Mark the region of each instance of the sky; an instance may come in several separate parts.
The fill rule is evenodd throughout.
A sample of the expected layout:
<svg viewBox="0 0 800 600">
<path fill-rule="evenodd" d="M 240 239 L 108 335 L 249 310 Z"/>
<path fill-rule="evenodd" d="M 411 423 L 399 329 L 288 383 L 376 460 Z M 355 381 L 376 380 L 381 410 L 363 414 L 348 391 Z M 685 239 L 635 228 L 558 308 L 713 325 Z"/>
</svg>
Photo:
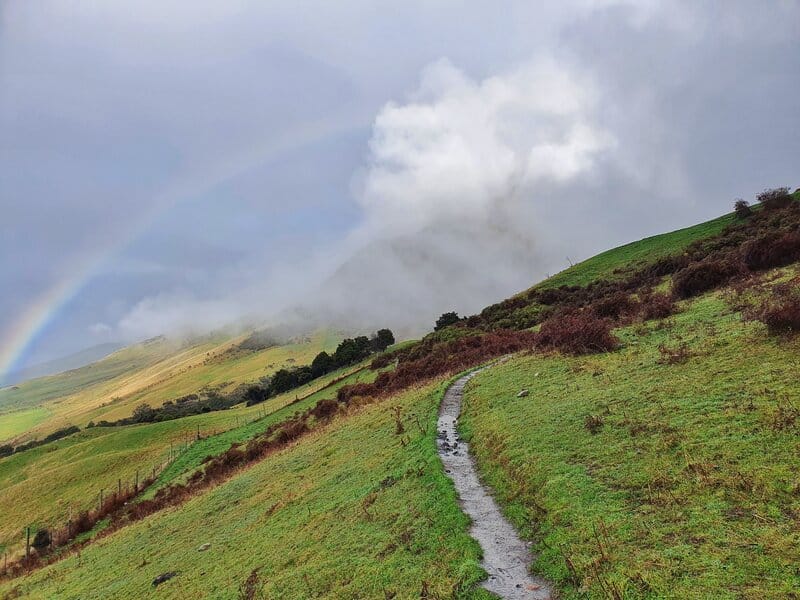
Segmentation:
<svg viewBox="0 0 800 600">
<path fill-rule="evenodd" d="M 387 326 L 411 334 L 425 329 L 446 309 L 468 314 L 610 246 L 715 217 L 767 187 L 797 187 L 800 150 L 800 6 L 799 2 L 683 2 L 587 0 L 548 2 L 306 2 L 46 1 L 0 1 L 0 374 L 113 340 L 127 343 L 160 334 L 179 336 L 286 315 L 361 328 Z"/>
</svg>

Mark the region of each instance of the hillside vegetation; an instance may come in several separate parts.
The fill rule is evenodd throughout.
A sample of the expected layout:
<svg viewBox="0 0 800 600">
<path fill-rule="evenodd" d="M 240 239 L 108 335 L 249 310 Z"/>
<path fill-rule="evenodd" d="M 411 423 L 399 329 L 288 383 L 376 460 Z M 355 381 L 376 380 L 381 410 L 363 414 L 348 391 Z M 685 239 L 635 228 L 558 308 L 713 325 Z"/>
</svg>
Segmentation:
<svg viewBox="0 0 800 600">
<path fill-rule="evenodd" d="M 310 363 L 318 352 L 335 348 L 339 338 L 333 331 L 321 331 L 307 338 L 267 347 L 252 349 L 239 348 L 245 337 L 215 337 L 196 341 L 180 347 L 167 340 L 159 338 L 121 350 L 98 362 L 76 370 L 23 383 L 0 391 L 0 411 L 5 410 L 0 421 L 0 442 L 11 439 L 18 442 L 41 437 L 54 430 L 69 425 L 85 426 L 91 421 L 107 420 L 112 421 L 130 416 L 136 406 L 144 403 L 156 406 L 168 400 L 205 390 L 227 393 L 242 384 L 255 382 L 287 366 Z"/>
<path fill-rule="evenodd" d="M 58 441 L 0 460 L 0 548 L 11 552 L 12 557 L 24 548 L 24 528 L 30 526 L 35 530 L 41 527 L 53 528 L 98 503 L 101 489 L 108 496 L 116 490 L 120 479 L 127 485 L 132 485 L 138 470 L 141 481 L 157 469 L 159 486 L 191 473 L 205 457 L 226 450 L 232 443 L 244 441 L 278 421 L 285 419 L 346 384 L 371 380 L 376 375 L 362 366 L 338 371 L 295 390 L 271 399 L 260 405 L 204 414 L 171 421 L 114 428 L 92 428 Z M 196 440 L 198 431 L 202 439 Z"/>
<path fill-rule="evenodd" d="M 566 598 L 590 597 L 715 598 L 787 598 L 800 589 L 800 488 L 796 477 L 800 469 L 800 390 L 792 376 L 800 366 L 800 340 L 771 338 L 762 323 L 744 322 L 720 291 L 685 303 L 673 318 L 615 330 L 623 345 L 618 352 L 581 357 L 531 355 L 515 358 L 480 375 L 471 382 L 465 398 L 464 432 L 471 441 L 487 482 L 495 489 L 516 526 L 535 542 L 539 558 L 533 569 L 559 584 Z M 531 391 L 527 397 L 516 397 L 523 388 Z M 782 279 L 796 277 L 792 269 Z"/>
<path fill-rule="evenodd" d="M 778 189 L 761 195 L 762 206 L 606 252 L 468 318 L 446 313 L 429 336 L 378 355 L 367 369 L 329 378 L 336 383 L 294 404 L 292 393 L 238 411 L 262 419 L 200 441 L 180 455 L 142 496 L 95 525 L 93 542 L 45 567 L 0 583 L 0 593 L 46 598 L 139 597 L 149 593 L 156 576 L 169 575 L 154 592 L 164 597 L 277 598 L 487 598 L 474 584 L 482 578 L 478 547 L 467 535 L 467 523 L 435 452 L 435 417 L 444 390 L 454 374 L 509 354 L 516 355 L 473 378 L 467 390 L 461 428 L 506 513 L 539 554 L 533 568 L 553 582 L 563 598 L 791 598 L 800 588 L 800 495 L 796 475 L 799 470 L 800 394 L 795 381 L 800 343 L 800 194 Z M 171 427 L 191 432 L 196 419 L 231 418 L 230 410 L 150 425 L 121 427 L 113 432 L 154 431 L 164 453 L 164 433 Z M 158 389 L 177 390 L 167 378 Z M 44 461 L 45 449 L 27 451 Z"/>
<path fill-rule="evenodd" d="M 0 589 L 33 598 L 74 598 L 141 597 L 149 594 L 154 577 L 173 570 L 178 575 L 157 587 L 159 598 L 239 598 L 248 580 L 267 598 L 370 598 L 455 597 L 468 598 L 488 597 L 482 591 L 472 591 L 472 584 L 481 578 L 477 544 L 467 536 L 468 521 L 459 510 L 453 488 L 443 473 L 434 448 L 435 419 L 444 384 L 438 382 L 400 395 L 387 402 L 352 409 L 351 413 L 175 510 L 169 510 L 132 525 L 66 559 Z M 392 406 L 400 410 L 407 425 L 404 436 L 397 435 Z M 206 551 L 197 551 L 204 544 L 211 544 Z"/>
</svg>

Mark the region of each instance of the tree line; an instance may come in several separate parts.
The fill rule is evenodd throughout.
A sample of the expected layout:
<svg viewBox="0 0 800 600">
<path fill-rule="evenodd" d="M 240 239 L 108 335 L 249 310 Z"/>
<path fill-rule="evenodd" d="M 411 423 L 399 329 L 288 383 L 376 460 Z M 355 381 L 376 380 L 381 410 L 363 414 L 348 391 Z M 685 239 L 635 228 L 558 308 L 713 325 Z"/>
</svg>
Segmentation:
<svg viewBox="0 0 800 600">
<path fill-rule="evenodd" d="M 260 383 L 247 386 L 241 386 L 229 394 L 225 395 L 212 391 L 202 397 L 196 394 L 192 394 L 164 402 L 161 407 L 152 407 L 145 403 L 136 407 L 131 416 L 114 421 L 102 420 L 96 423 L 90 422 L 86 427 L 108 427 L 166 421 L 199 414 L 228 409 L 242 402 L 250 406 L 304 385 L 317 378 L 341 368 L 355 364 L 375 353 L 381 352 L 396 341 L 390 329 L 380 329 L 370 337 L 362 336 L 342 340 L 332 354 L 323 351 L 316 355 L 311 364 L 300 366 L 280 369 L 270 377 L 262 378 Z"/>
</svg>

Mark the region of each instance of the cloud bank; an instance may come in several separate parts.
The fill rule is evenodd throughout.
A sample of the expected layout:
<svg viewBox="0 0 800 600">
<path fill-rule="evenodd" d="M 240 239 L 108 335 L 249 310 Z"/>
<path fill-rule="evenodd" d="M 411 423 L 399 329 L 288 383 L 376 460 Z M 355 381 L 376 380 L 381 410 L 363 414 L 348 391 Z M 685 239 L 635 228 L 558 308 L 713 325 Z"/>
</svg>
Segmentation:
<svg viewBox="0 0 800 600">
<path fill-rule="evenodd" d="M 735 196 L 751 197 L 766 186 L 798 185 L 800 60 L 797 3 L 589 0 L 543 3 L 510 0 L 501 12 L 495 4 L 412 1 L 387 10 L 347 1 L 333 5 L 288 2 L 211 4 L 144 1 L 132 13 L 129 3 L 111 1 L 97 7 L 53 0 L 12 4 L 0 14 L 0 210 L 0 288 L 14 291 L 0 296 L 0 350 L 28 305 L 39 305 L 71 269 L 115 247 L 32 348 L 32 361 L 40 361 L 101 341 L 132 340 L 164 333 L 180 336 L 233 324 L 248 326 L 293 307 L 299 321 L 424 331 L 442 311 L 473 312 L 606 247 L 710 218 L 728 210 Z"/>
</svg>

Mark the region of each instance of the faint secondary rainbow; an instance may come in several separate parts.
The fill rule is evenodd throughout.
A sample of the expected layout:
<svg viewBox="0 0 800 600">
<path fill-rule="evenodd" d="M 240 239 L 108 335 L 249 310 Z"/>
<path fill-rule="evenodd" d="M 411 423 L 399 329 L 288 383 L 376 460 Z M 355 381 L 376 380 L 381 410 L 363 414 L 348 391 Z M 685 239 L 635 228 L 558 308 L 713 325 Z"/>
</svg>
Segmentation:
<svg viewBox="0 0 800 600">
<path fill-rule="evenodd" d="M 276 158 L 285 152 L 297 149 L 326 137 L 353 130 L 364 123 L 354 114 L 335 120 L 325 120 L 307 123 L 305 127 L 252 148 L 234 156 L 210 169 L 201 169 L 200 174 L 182 178 L 159 194 L 154 200 L 153 208 L 146 212 L 121 235 L 116 236 L 116 241 L 96 250 L 94 254 L 68 269 L 69 274 L 44 291 L 13 323 L 0 340 L 0 386 L 4 385 L 8 375 L 22 366 L 37 341 L 70 303 L 93 278 L 112 262 L 114 258 L 134 243 L 154 225 L 159 217 L 187 198 L 195 197 L 236 176 Z"/>
</svg>

